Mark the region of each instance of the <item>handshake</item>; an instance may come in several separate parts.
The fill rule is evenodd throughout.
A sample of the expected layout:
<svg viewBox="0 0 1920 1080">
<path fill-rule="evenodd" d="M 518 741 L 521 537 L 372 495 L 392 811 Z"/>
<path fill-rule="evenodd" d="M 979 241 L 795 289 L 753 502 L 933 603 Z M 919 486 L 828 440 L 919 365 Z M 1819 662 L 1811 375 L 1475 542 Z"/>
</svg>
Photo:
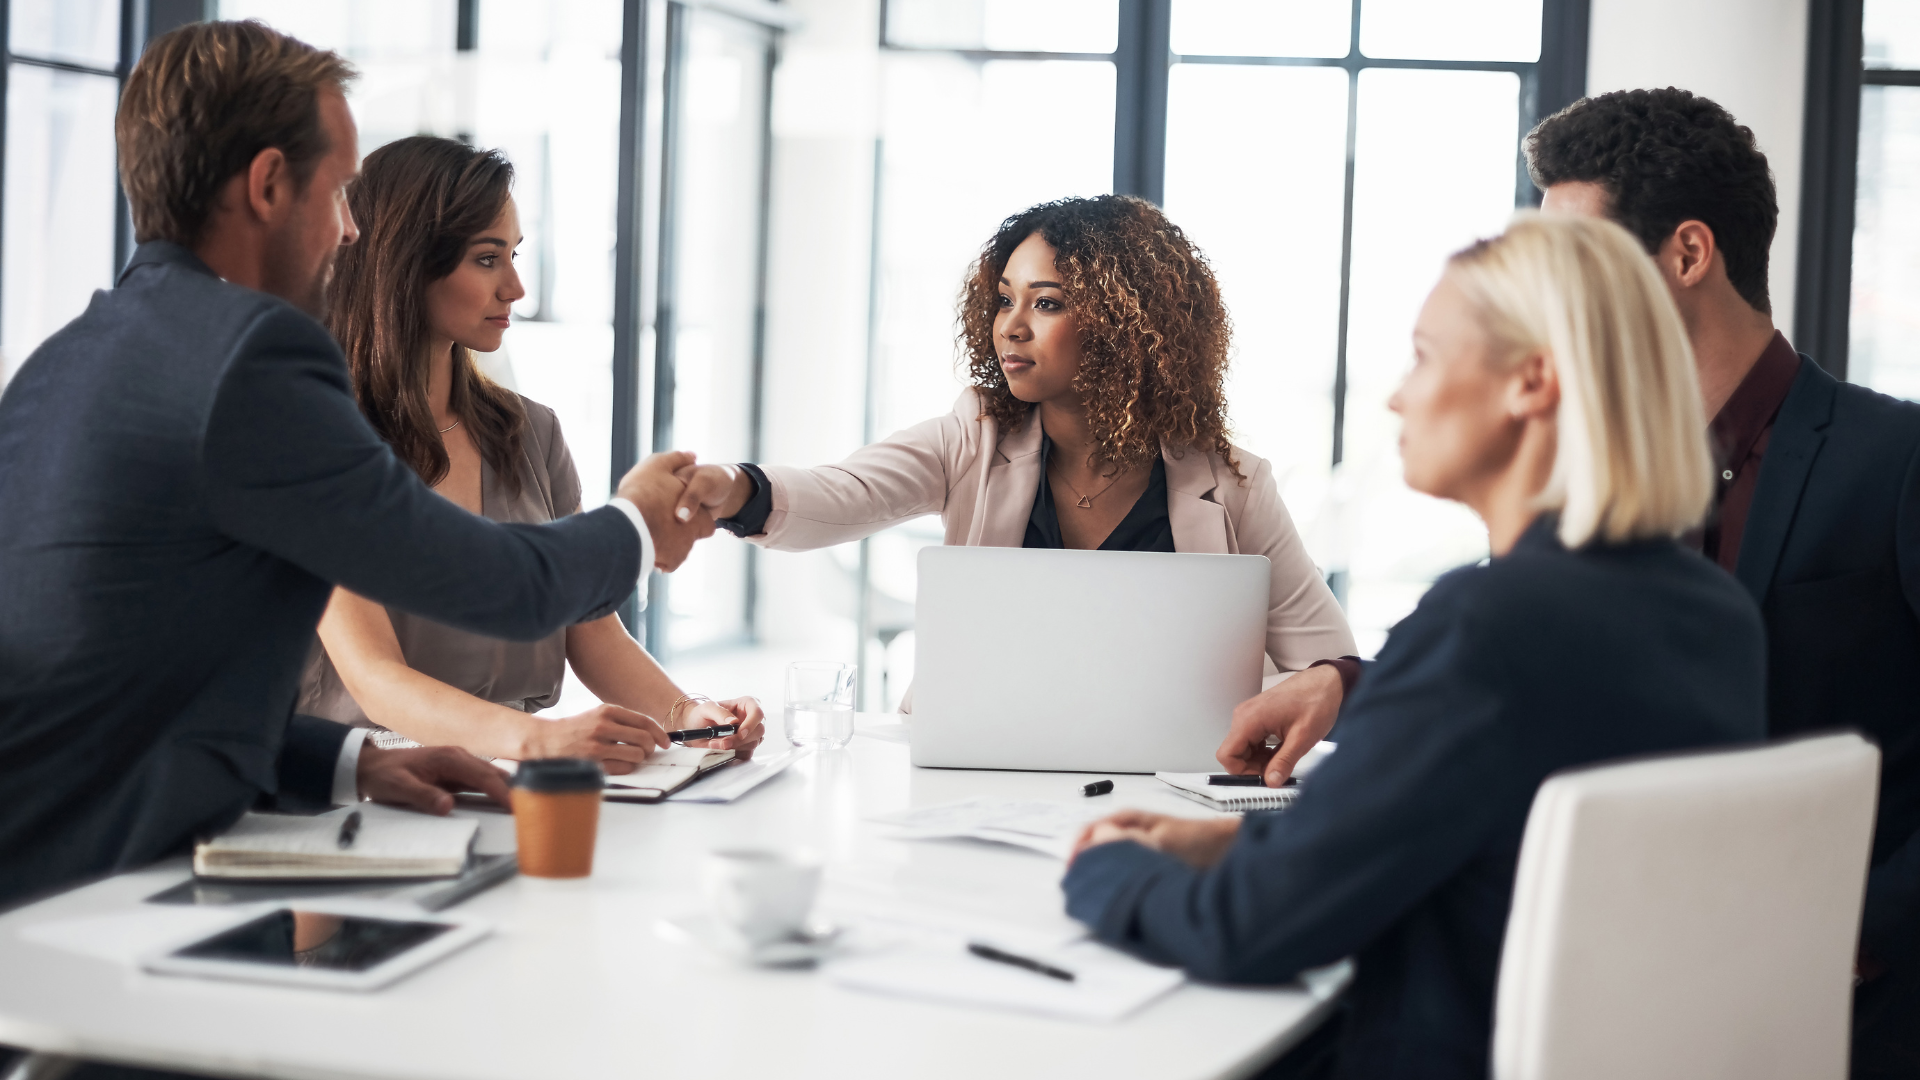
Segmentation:
<svg viewBox="0 0 1920 1080">
<path fill-rule="evenodd" d="M 619 482 L 614 496 L 630 501 L 640 512 L 655 546 L 655 567 L 669 573 L 681 566 L 695 542 L 713 534 L 716 519 L 736 515 L 752 493 L 753 481 L 740 467 L 725 465 L 698 465 L 692 452 L 674 451 L 653 454 L 631 469 Z"/>
</svg>

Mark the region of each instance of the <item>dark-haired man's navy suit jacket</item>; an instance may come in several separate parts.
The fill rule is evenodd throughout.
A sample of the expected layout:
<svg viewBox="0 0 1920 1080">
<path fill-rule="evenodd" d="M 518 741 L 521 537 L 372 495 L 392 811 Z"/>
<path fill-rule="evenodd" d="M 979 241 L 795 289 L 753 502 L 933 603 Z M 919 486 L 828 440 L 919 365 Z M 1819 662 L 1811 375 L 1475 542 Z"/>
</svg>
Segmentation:
<svg viewBox="0 0 1920 1080">
<path fill-rule="evenodd" d="M 1856 997 L 1855 1074 L 1920 1076 L 1920 407 L 1836 380 L 1804 356 L 1796 379 L 1776 416 L 1744 531 L 1736 575 L 1763 609 L 1769 644 L 1768 701 L 1770 730 L 1778 736 L 1834 728 L 1859 728 L 1879 744 L 1882 754 L 1880 795 L 1861 942 L 1865 955 L 1889 971 L 1861 987 Z"/>
<path fill-rule="evenodd" d="M 1341 710 L 1338 750 L 1314 773 L 1296 807 L 1283 813 L 1249 814 L 1225 859 L 1205 872 L 1131 842 L 1106 844 L 1081 853 L 1064 880 L 1068 910 L 1105 941 L 1212 981 L 1276 983 L 1351 954 L 1358 961 L 1336 1074 L 1347 1078 L 1483 1080 L 1489 1075 L 1495 983 L 1522 835 L 1536 788 L 1557 770 L 1628 756 L 1754 742 L 1764 737 L 1764 646 L 1759 614 L 1743 590 L 1720 569 L 1669 540 L 1567 552 L 1543 518 L 1505 556 L 1443 576 L 1391 636 Z"/>
<path fill-rule="evenodd" d="M 434 494 L 390 452 L 357 410 L 341 353 L 320 324 L 279 299 L 221 281 L 184 247 L 142 244 L 115 290 L 97 293 L 86 311 L 35 351 L 0 397 L 0 836 L 0 906 L 183 850 L 197 833 L 222 829 L 265 793 L 325 804 L 345 728 L 306 717 L 289 725 L 299 677 L 332 583 L 441 622 L 497 637 L 532 639 L 609 610 L 634 589 L 643 547 L 634 527 L 614 508 L 543 526 L 495 525 Z"/>
</svg>

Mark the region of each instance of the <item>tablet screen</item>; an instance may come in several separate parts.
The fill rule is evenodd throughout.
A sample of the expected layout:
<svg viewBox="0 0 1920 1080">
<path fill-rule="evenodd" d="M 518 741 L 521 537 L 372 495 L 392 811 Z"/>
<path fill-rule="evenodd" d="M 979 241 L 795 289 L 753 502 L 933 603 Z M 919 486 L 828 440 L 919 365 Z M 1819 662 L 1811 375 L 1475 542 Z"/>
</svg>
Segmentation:
<svg viewBox="0 0 1920 1080">
<path fill-rule="evenodd" d="M 177 957 L 356 972 L 366 971 L 454 928 L 451 924 L 404 921 L 280 909 L 174 952 Z"/>
</svg>

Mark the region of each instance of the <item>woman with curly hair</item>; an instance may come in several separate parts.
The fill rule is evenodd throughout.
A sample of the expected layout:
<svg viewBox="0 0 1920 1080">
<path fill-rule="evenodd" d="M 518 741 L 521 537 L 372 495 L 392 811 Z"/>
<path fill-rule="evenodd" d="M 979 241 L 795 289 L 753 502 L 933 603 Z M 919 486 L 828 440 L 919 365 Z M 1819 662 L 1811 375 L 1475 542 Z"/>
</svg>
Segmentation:
<svg viewBox="0 0 1920 1080">
<path fill-rule="evenodd" d="M 1229 443 L 1223 386 L 1231 326 L 1211 270 L 1183 233 L 1154 206 L 1134 197 L 1110 195 L 1045 202 L 1006 220 L 982 251 L 962 291 L 959 322 L 971 382 L 951 413 L 904 430 L 833 465 L 814 468 L 708 465 L 689 467 L 683 505 L 706 505 L 722 527 L 773 550 L 807 550 L 859 539 L 918 515 L 941 514 L 947 544 L 1265 555 L 1272 566 L 1266 652 L 1278 671 L 1291 671 L 1356 651 L 1347 622 L 1292 526 L 1267 462 Z"/>
</svg>

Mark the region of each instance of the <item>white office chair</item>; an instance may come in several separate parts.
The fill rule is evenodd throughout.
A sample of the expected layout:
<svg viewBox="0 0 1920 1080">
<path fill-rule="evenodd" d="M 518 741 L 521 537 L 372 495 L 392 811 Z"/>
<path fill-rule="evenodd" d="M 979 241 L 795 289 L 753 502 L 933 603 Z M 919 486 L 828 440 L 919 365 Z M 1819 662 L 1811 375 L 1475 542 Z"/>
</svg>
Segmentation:
<svg viewBox="0 0 1920 1080">
<path fill-rule="evenodd" d="M 1805 1080 L 1846 1076 L 1852 977 L 1877 794 L 1878 749 L 1855 734 L 1843 734 L 1736 751 L 1665 758 L 1583 770 L 1549 778 L 1535 796 L 1524 837 L 1499 978 L 1493 1051 L 1495 1080 Z"/>
</svg>

